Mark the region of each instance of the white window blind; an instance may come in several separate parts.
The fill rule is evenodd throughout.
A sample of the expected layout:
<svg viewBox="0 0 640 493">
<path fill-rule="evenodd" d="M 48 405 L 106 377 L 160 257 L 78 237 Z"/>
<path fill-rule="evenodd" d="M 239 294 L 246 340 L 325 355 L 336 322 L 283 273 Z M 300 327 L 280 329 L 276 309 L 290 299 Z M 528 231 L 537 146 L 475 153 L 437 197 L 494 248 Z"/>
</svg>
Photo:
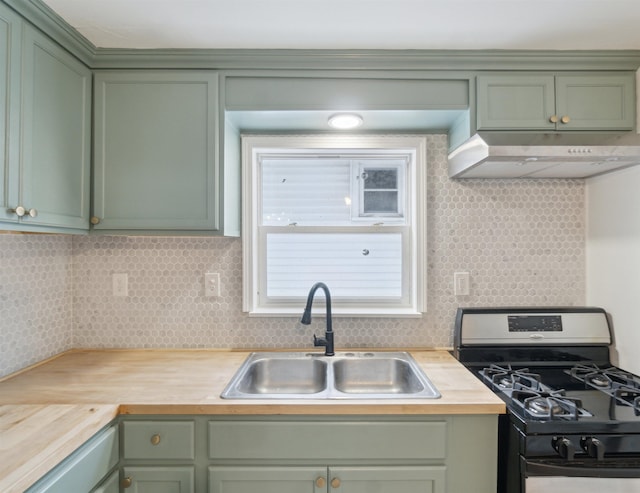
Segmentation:
<svg viewBox="0 0 640 493">
<path fill-rule="evenodd" d="M 287 225 L 291 224 L 304 225 L 335 225 L 349 223 L 351 218 L 351 168 L 349 160 L 338 160 L 318 158 L 294 159 L 263 159 L 261 163 L 262 177 L 262 225 Z"/>
<path fill-rule="evenodd" d="M 331 287 L 332 298 L 337 300 L 341 298 L 352 300 L 369 298 L 376 299 L 399 300 L 402 296 L 402 235 L 398 233 L 384 234 L 319 234 L 315 233 L 289 234 L 267 234 L 267 297 L 295 297 L 306 294 L 310 286 L 320 279 Z"/>
</svg>

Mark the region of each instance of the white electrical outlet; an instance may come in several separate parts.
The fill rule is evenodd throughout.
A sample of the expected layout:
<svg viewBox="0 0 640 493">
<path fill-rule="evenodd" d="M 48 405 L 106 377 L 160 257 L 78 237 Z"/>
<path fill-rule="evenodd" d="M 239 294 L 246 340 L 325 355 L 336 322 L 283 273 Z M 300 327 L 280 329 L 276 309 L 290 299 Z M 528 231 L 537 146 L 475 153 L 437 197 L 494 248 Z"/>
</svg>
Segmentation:
<svg viewBox="0 0 640 493">
<path fill-rule="evenodd" d="M 124 297 L 128 296 L 128 273 L 113 273 L 112 278 L 112 288 L 113 296 Z"/>
<path fill-rule="evenodd" d="M 205 285 L 204 287 L 205 297 L 220 297 L 220 273 L 205 273 L 204 279 Z"/>
<path fill-rule="evenodd" d="M 454 294 L 457 296 L 466 296 L 470 294 L 470 281 L 468 272 L 455 272 L 454 275 Z"/>
</svg>

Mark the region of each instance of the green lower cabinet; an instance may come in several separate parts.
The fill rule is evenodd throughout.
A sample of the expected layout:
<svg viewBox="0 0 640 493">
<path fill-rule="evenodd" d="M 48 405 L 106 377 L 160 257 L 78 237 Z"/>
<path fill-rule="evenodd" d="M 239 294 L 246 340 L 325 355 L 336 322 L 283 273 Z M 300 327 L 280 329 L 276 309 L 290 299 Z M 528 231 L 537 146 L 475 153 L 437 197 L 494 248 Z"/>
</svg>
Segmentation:
<svg viewBox="0 0 640 493">
<path fill-rule="evenodd" d="M 446 493 L 445 485 L 446 471 L 444 466 L 352 467 L 275 467 L 214 466 L 209 468 L 209 493 L 331 493 Z"/>
<path fill-rule="evenodd" d="M 319 493 L 327 491 L 326 480 L 327 471 L 326 467 L 298 467 L 220 466 L 209 467 L 209 493 L 296 493 L 300 492 L 309 493 Z"/>
<path fill-rule="evenodd" d="M 80 447 L 39 481 L 27 490 L 27 493 L 86 493 L 93 492 L 95 487 L 111 472 L 118 463 L 119 440 L 116 426 L 111 426 L 97 434 Z M 118 492 L 116 483 L 116 489 L 95 490 L 107 493 Z"/>
<path fill-rule="evenodd" d="M 330 467 L 328 478 L 329 486 L 328 491 L 338 493 L 445 493 L 446 489 L 445 483 L 446 473 L 446 466 L 408 466 L 388 467 Z"/>
<path fill-rule="evenodd" d="M 205 415 L 147 416 L 121 417 L 120 493 L 468 493 L 495 493 L 497 460 L 497 415 L 419 416 L 209 416 Z"/>
<path fill-rule="evenodd" d="M 102 484 L 92 491 L 92 493 L 120 493 L 119 482 L 119 471 L 114 471 Z"/>
<path fill-rule="evenodd" d="M 195 493 L 194 468 L 189 466 L 177 466 L 173 467 L 169 466 L 131 466 L 123 468 L 123 486 L 125 493 Z"/>
</svg>

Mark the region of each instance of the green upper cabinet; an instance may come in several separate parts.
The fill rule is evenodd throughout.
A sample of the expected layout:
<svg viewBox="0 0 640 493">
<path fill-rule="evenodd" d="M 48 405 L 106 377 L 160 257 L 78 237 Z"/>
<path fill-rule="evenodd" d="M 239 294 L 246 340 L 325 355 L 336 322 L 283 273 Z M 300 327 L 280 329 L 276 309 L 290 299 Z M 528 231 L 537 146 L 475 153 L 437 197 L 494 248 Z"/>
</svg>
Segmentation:
<svg viewBox="0 0 640 493">
<path fill-rule="evenodd" d="M 32 207 L 37 209 L 37 217 L 28 222 L 41 225 L 88 230 L 89 224 L 91 105 L 91 73 L 89 69 L 38 31 L 25 27 L 23 65 L 23 98 L 22 195 L 20 203 L 27 208 Z"/>
<path fill-rule="evenodd" d="M 195 231 L 214 233 L 221 231 L 220 214 L 222 199 L 221 178 L 218 165 L 218 74 L 210 71 L 105 71 L 96 73 L 95 82 L 93 216 L 91 220 L 96 230 L 133 232 L 138 231 L 176 232 Z"/>
<path fill-rule="evenodd" d="M 633 130 L 635 123 L 635 76 L 632 72 L 570 75 L 538 74 L 502 74 L 482 75 L 477 77 L 477 130 Z"/>
<path fill-rule="evenodd" d="M 1 44 L 1 74 L 4 93 L 1 110 L 4 135 L 3 170 L 4 183 L 0 195 L 2 228 L 29 231 L 48 231 L 87 232 L 89 225 L 91 74 L 90 70 L 58 45 L 30 26 L 10 17 L 4 8 L 0 12 L 0 33 L 7 42 Z M 8 18 L 15 22 L 7 23 Z"/>
<path fill-rule="evenodd" d="M 19 217 L 7 210 L 18 206 L 17 199 L 19 183 L 19 132 L 20 120 L 19 116 L 20 104 L 20 46 L 22 34 L 22 20 L 3 4 L 0 4 L 0 164 L 0 221 L 18 223 Z"/>
</svg>

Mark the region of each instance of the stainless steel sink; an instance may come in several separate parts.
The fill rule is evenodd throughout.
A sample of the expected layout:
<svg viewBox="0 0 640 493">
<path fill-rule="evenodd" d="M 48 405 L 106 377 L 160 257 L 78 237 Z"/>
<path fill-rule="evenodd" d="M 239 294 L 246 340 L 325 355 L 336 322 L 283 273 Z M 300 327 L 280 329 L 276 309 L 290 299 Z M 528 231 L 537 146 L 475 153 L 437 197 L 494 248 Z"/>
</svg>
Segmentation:
<svg viewBox="0 0 640 493">
<path fill-rule="evenodd" d="M 336 389 L 344 393 L 359 393 L 412 394 L 422 392 L 424 387 L 415 370 L 407 360 L 393 357 L 385 358 L 342 359 L 334 363 L 334 381 Z"/>
<path fill-rule="evenodd" d="M 238 370 L 221 395 L 222 398 L 247 399 L 395 399 L 418 398 L 439 398 L 440 394 L 408 352 L 349 352 L 337 353 L 331 358 L 318 353 L 298 352 L 292 353 L 260 352 L 251 354 Z"/>
<path fill-rule="evenodd" d="M 278 358 L 261 358 L 254 361 L 249 365 L 243 377 L 238 382 L 238 391 L 247 394 L 311 394 L 320 392 L 326 388 L 326 362 L 317 359 L 305 358 Z"/>
</svg>

